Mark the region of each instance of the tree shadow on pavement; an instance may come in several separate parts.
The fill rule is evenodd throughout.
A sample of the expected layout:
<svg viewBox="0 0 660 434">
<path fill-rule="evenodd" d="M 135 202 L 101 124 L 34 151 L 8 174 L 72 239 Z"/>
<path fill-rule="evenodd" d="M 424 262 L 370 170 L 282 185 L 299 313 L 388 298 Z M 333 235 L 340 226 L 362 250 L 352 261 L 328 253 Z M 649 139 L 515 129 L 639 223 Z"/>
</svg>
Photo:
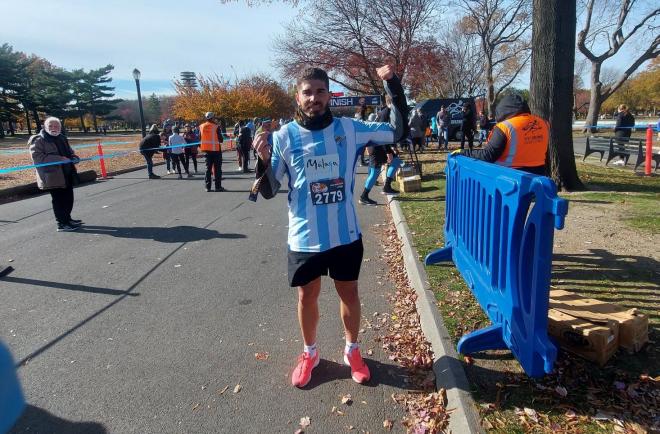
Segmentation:
<svg viewBox="0 0 660 434">
<path fill-rule="evenodd" d="M 94 422 L 74 422 L 63 419 L 52 414 L 45 410 L 39 408 L 32 405 L 28 405 L 14 427 L 10 430 L 8 434 L 31 433 L 73 434 L 104 434 L 108 432 L 102 424 Z"/>
<path fill-rule="evenodd" d="M 121 238 L 144 239 L 152 239 L 155 241 L 166 243 L 181 243 L 215 239 L 217 238 L 232 239 L 246 238 L 246 235 L 233 233 L 219 233 L 218 231 L 204 228 L 189 226 L 159 227 L 118 227 L 85 225 L 79 229 L 79 233 L 86 233 L 108 235 Z"/>
<path fill-rule="evenodd" d="M 419 390 L 412 385 L 408 371 L 403 367 L 391 364 L 387 364 L 368 358 L 364 359 L 369 368 L 371 375 L 371 380 L 363 385 L 367 387 L 377 387 L 380 385 L 386 385 L 400 389 L 409 390 Z M 327 359 L 321 359 L 318 366 L 314 370 L 311 381 L 303 389 L 312 389 L 325 383 L 337 380 L 351 379 L 350 367 Z"/>
</svg>

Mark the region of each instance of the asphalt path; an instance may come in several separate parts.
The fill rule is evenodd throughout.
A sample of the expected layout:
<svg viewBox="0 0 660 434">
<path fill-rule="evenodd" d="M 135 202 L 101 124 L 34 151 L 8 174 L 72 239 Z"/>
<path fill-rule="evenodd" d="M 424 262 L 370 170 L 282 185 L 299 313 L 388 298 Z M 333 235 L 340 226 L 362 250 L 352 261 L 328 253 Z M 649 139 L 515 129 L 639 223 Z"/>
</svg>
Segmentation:
<svg viewBox="0 0 660 434">
<path fill-rule="evenodd" d="M 373 377 L 368 385 L 356 385 L 350 378 L 350 369 L 342 365 L 343 331 L 338 313 L 338 300 L 329 280 L 324 279 L 318 342 L 322 359 L 310 384 L 303 391 L 290 386 L 290 373 L 302 346 L 295 310 L 296 294 L 286 283 L 286 191 L 272 200 L 246 201 L 254 175 L 237 173 L 233 155 L 225 153 L 223 193 L 205 192 L 201 175 L 179 181 L 172 174 L 160 180 L 148 180 L 143 170 L 77 188 L 73 217 L 85 220 L 85 228 L 73 233 L 57 233 L 48 194 L 0 206 L 0 265 L 12 265 L 16 270 L 0 281 L 0 337 L 12 351 L 29 405 L 13 432 L 50 433 L 126 433 L 295 432 L 302 417 L 310 417 L 311 424 L 304 432 L 334 433 L 348 430 L 382 432 L 384 419 L 401 420 L 403 412 L 390 395 L 407 390 L 405 372 L 387 357 L 373 338 L 382 333 L 366 326 L 361 338 L 363 353 L 373 348 L 373 355 L 366 358 Z M 386 265 L 378 258 L 380 246 L 373 227 L 385 222 L 387 208 L 358 206 L 365 247 L 360 286 L 365 321 L 389 312 L 385 295 L 393 289 L 385 276 Z M 342 405 L 341 398 L 350 393 L 353 405 Z M 394 432 L 404 430 L 396 422 Z M 331 412 L 333 406 L 345 414 Z"/>
</svg>

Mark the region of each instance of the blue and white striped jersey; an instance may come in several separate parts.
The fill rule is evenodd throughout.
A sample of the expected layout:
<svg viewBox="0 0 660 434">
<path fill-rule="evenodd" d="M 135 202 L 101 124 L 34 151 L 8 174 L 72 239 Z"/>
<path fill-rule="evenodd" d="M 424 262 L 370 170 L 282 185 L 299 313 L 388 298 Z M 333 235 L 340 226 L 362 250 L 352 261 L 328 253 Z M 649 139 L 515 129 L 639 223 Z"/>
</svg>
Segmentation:
<svg viewBox="0 0 660 434">
<path fill-rule="evenodd" d="M 288 244 L 290 250 L 300 252 L 320 252 L 356 241 L 361 234 L 353 198 L 355 167 L 360 150 L 369 142 L 376 144 L 390 144 L 394 142 L 394 129 L 389 123 L 365 122 L 348 118 L 334 118 L 332 124 L 322 130 L 312 131 L 304 128 L 296 122 L 290 122 L 273 134 L 273 146 L 270 166 L 276 179 L 281 184 L 285 173 L 288 177 L 288 197 L 289 219 Z"/>
</svg>

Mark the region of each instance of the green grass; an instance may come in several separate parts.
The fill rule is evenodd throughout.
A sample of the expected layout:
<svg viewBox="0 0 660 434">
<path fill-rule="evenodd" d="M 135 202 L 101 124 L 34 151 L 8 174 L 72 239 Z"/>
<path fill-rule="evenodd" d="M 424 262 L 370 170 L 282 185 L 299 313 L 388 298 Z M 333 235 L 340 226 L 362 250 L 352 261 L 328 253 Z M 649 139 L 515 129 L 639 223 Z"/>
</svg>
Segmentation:
<svg viewBox="0 0 660 434">
<path fill-rule="evenodd" d="M 621 398 L 612 391 L 613 381 L 633 382 L 642 372 L 657 375 L 660 368 L 660 352 L 655 345 L 647 345 L 645 350 L 633 356 L 619 353 L 603 368 L 573 356 L 563 354 L 555 365 L 562 375 L 549 375 L 538 381 L 530 381 L 507 351 L 492 352 L 484 358 L 476 354 L 474 364 L 464 364 L 471 384 L 473 396 L 480 407 L 484 421 L 492 426 L 491 432 L 504 433 L 527 432 L 515 412 L 516 408 L 531 407 L 539 413 L 541 425 L 557 424 L 556 430 L 569 429 L 571 421 L 566 417 L 567 408 L 573 409 L 580 419 L 579 428 L 586 433 L 612 432 L 612 424 L 600 424 L 588 419 L 585 415 L 593 415 L 598 402 L 612 403 Z M 563 255 L 560 267 L 553 271 L 553 285 L 592 297 L 636 307 L 648 314 L 651 322 L 651 340 L 658 341 L 660 324 L 657 276 L 658 264 L 650 258 L 632 256 L 623 258 L 608 255 L 606 248 L 585 257 Z M 627 224 L 642 231 L 658 232 L 660 179 L 639 177 L 628 171 L 578 163 L 580 175 L 587 187 L 598 191 L 571 194 L 569 198 L 577 206 L 606 206 L 617 210 Z M 408 222 L 420 260 L 430 252 L 443 246 L 444 201 L 445 197 L 444 154 L 426 152 L 423 156 L 422 192 L 402 194 L 398 199 Z M 453 264 L 426 266 L 428 277 L 449 334 L 456 343 L 464 333 L 490 325 L 489 321 Z M 552 392 L 558 384 L 570 391 L 567 397 L 561 398 Z M 483 405 L 494 403 L 496 410 L 484 410 Z"/>
</svg>

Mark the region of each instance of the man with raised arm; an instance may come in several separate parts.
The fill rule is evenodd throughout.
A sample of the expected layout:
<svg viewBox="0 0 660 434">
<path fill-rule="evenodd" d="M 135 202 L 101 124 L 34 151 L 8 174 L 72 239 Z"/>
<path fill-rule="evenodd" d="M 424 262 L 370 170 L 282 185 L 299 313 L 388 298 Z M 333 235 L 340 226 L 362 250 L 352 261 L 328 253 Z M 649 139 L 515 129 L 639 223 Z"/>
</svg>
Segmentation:
<svg viewBox="0 0 660 434">
<path fill-rule="evenodd" d="M 360 384 L 370 380 L 370 371 L 361 356 L 358 345 L 358 332 L 360 324 L 360 304 L 357 281 L 362 261 L 363 247 L 353 196 L 355 165 L 362 148 L 369 143 L 380 145 L 395 143 L 406 134 L 407 119 L 407 105 L 403 89 L 391 66 L 387 65 L 377 69 L 377 74 L 384 82 L 386 92 L 391 97 L 393 105 L 389 123 L 376 123 L 347 118 L 334 118 L 329 108 L 329 80 L 326 72 L 318 68 L 306 68 L 297 79 L 296 101 L 298 106 L 294 122 L 290 122 L 273 134 L 271 147 L 268 133 L 257 134 L 253 145 L 258 155 L 257 174 L 253 195 L 258 191 L 267 199 L 272 198 L 277 192 L 286 173 L 288 180 L 289 231 L 288 236 L 288 274 L 290 286 L 298 289 L 298 317 L 305 348 L 292 374 L 291 382 L 294 386 L 303 387 L 309 383 L 313 368 L 317 366 L 320 358 L 316 342 L 319 317 L 318 300 L 321 288 L 321 276 L 330 275 L 340 299 L 340 312 L 345 334 L 344 362 L 350 366 L 352 379 Z"/>
</svg>

